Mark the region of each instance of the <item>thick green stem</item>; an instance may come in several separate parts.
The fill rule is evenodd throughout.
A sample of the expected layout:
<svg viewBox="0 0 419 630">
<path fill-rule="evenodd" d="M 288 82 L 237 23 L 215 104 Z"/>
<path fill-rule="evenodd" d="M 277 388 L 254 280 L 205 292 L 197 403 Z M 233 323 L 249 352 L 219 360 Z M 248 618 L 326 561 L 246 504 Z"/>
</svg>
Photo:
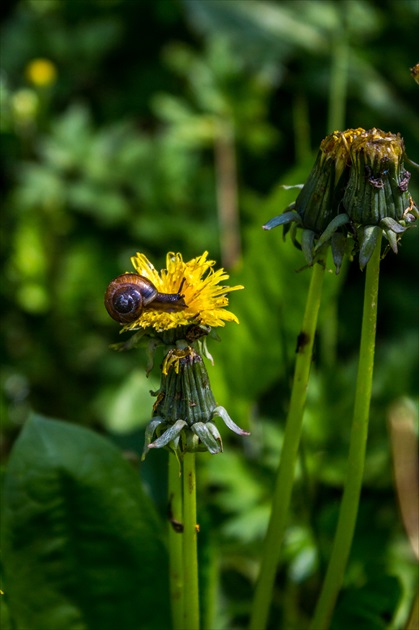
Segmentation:
<svg viewBox="0 0 419 630">
<path fill-rule="evenodd" d="M 169 453 L 169 462 L 168 494 L 169 504 L 169 545 L 170 567 L 170 590 L 173 630 L 183 630 L 184 602 L 183 565 L 183 538 L 182 533 L 183 525 L 182 521 L 183 517 L 182 506 L 183 506 L 182 495 L 182 481 L 180 473 L 179 462 L 173 453 Z"/>
<path fill-rule="evenodd" d="M 356 522 L 363 477 L 367 438 L 374 359 L 380 262 L 381 250 L 381 234 L 366 269 L 366 275 L 361 340 L 353 419 L 350 441 L 346 481 L 333 548 L 322 590 L 311 626 L 312 630 L 327 630 L 343 580 L 352 542 Z"/>
<path fill-rule="evenodd" d="M 198 577 L 197 542 L 196 497 L 195 453 L 185 453 L 183 460 L 183 552 L 184 588 L 185 595 L 184 620 L 182 630 L 199 630 L 199 600 Z"/>
<path fill-rule="evenodd" d="M 313 346 L 321 297 L 324 269 L 320 264 L 315 264 L 312 270 L 312 274 L 301 331 L 298 340 L 297 356 L 289 410 L 286 425 L 280 463 L 273 498 L 271 515 L 265 540 L 260 573 L 254 599 L 250 627 L 255 630 L 261 630 L 265 627 L 267 622 L 276 570 L 280 555 L 281 545 L 285 530 L 294 477 L 294 473 L 301 433 L 312 355 Z"/>
</svg>

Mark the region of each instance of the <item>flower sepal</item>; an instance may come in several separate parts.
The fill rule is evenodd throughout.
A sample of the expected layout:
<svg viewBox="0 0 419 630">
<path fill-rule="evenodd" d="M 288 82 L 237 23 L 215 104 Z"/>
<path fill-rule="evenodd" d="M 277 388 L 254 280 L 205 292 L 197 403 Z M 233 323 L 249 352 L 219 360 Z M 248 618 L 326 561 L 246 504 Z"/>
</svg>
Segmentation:
<svg viewBox="0 0 419 630">
<path fill-rule="evenodd" d="M 358 228 L 359 252 L 359 261 L 360 269 L 363 270 L 369 261 L 376 246 L 381 229 L 379 226 L 371 225 L 363 226 Z"/>
<path fill-rule="evenodd" d="M 247 436 L 251 433 L 242 429 L 237 425 L 233 421 L 225 408 L 221 406 L 217 406 L 212 413 L 212 417 L 220 417 L 228 428 L 234 432 L 239 435 Z"/>
<path fill-rule="evenodd" d="M 300 225 L 302 225 L 302 220 L 298 212 L 294 210 L 289 210 L 287 209 L 280 215 L 274 217 L 261 227 L 266 230 L 269 230 L 274 228 L 294 221 Z M 295 208 L 295 201 L 288 208 Z"/>
</svg>

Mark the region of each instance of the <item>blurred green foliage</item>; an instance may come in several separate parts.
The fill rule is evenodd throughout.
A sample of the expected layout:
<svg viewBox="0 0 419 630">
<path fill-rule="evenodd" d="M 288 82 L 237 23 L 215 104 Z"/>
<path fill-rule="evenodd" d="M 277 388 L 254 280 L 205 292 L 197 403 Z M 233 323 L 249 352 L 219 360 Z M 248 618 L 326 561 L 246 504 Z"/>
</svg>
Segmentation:
<svg viewBox="0 0 419 630">
<path fill-rule="evenodd" d="M 142 431 L 151 414 L 150 390 L 156 389 L 156 376 L 144 377 L 145 358 L 140 352 L 116 353 L 109 349 L 119 332 L 102 307 L 107 282 L 130 267 L 129 257 L 140 250 L 161 268 L 167 251 L 181 251 L 186 260 L 208 250 L 212 258 L 224 265 L 216 145 L 227 138 L 235 160 L 241 254 L 230 271 L 232 284 L 243 283 L 247 289 L 232 296 L 231 307 L 242 322 L 219 331 L 223 343 L 210 346 L 216 364 L 208 369 L 216 397 L 242 427 L 247 423 L 253 434 L 246 442 L 225 435 L 225 454 L 216 458 L 200 457 L 200 506 L 202 562 L 207 627 L 243 627 L 246 622 L 260 544 L 268 517 L 271 490 L 281 446 L 296 341 L 309 279 L 300 254 L 276 232 L 264 233 L 259 226 L 284 209 L 296 196 L 280 184 L 301 184 L 309 173 L 317 145 L 328 132 L 333 107 L 332 66 L 343 32 L 349 45 L 345 127 L 374 127 L 404 135 L 408 157 L 419 162 L 418 87 L 409 74 L 419 18 L 415 0 L 289 1 L 217 0 L 141 3 L 119 0 L 76 2 L 69 0 L 20 0 L 3 6 L 1 70 L 2 248 L 2 367 L 1 410 L 5 459 L 30 410 L 69 420 L 106 432 L 125 450 L 140 452 Z M 418 335 L 417 236 L 414 229 L 404 236 L 397 258 L 391 252 L 382 263 L 376 364 L 365 487 L 345 593 L 336 620 L 349 609 L 378 628 L 387 620 L 399 628 L 407 617 L 416 572 L 396 503 L 387 417 L 389 405 L 404 395 L 417 402 Z M 305 626 L 313 608 L 333 536 L 346 461 L 362 309 L 363 277 L 354 263 L 337 276 L 327 275 L 294 501 L 273 611 L 286 630 Z M 154 452 L 143 465 L 142 478 L 163 513 L 165 456 Z M 401 596 L 388 609 L 378 604 L 397 576 Z M 48 79 L 35 64 L 41 58 L 51 63 L 57 76 Z M 219 576 L 222 597 L 211 601 L 213 575 Z M 418 179 L 412 169 L 411 193 L 418 200 Z"/>
</svg>

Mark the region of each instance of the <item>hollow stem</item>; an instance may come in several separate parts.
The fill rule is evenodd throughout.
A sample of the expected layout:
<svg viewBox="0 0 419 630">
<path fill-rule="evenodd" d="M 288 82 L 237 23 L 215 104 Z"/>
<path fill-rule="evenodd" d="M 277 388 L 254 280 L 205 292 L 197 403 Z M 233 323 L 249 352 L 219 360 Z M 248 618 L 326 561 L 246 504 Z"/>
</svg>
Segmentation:
<svg viewBox="0 0 419 630">
<path fill-rule="evenodd" d="M 256 630 L 263 630 L 267 622 L 276 570 L 280 555 L 282 540 L 285 532 L 300 438 L 311 363 L 314 339 L 319 311 L 324 273 L 324 267 L 318 263 L 313 266 L 301 332 L 298 339 L 297 355 L 289 410 L 285 429 L 283 445 L 272 505 L 272 509 L 264 546 L 259 577 L 257 582 L 251 618 L 250 628 Z"/>
<path fill-rule="evenodd" d="M 183 581 L 183 537 L 182 535 L 183 521 L 182 481 L 178 461 L 174 454 L 170 453 L 169 458 L 168 494 L 169 512 L 169 548 L 170 570 L 170 592 L 173 630 L 183 630 L 184 603 L 184 597 L 185 593 Z"/>
<path fill-rule="evenodd" d="M 374 359 L 381 245 L 381 234 L 366 269 L 360 350 L 354 408 L 347 469 L 347 474 L 334 543 L 324 583 L 311 626 L 311 630 L 328 630 L 338 594 L 341 588 L 353 538 L 361 491 L 365 460 Z"/>
<path fill-rule="evenodd" d="M 183 568 L 184 581 L 183 579 L 185 597 L 183 623 L 182 630 L 199 630 L 199 601 L 198 578 L 197 541 L 196 500 L 196 488 L 195 457 L 195 453 L 185 453 L 183 460 Z"/>
</svg>

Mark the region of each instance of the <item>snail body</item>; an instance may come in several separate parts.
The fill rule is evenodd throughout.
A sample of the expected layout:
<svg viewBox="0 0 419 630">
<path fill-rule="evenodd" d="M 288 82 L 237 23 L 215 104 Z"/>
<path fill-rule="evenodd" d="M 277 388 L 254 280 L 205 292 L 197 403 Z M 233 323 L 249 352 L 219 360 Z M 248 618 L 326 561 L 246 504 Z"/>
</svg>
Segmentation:
<svg viewBox="0 0 419 630">
<path fill-rule="evenodd" d="M 109 283 L 105 295 L 105 306 L 109 314 L 112 318 L 120 323 L 125 324 L 131 323 L 140 317 L 144 310 L 154 310 L 170 312 L 178 311 L 187 308 L 182 295 L 178 293 L 171 294 L 158 292 L 156 288 L 152 282 L 143 276 L 133 273 L 127 273 L 119 276 Z"/>
</svg>

